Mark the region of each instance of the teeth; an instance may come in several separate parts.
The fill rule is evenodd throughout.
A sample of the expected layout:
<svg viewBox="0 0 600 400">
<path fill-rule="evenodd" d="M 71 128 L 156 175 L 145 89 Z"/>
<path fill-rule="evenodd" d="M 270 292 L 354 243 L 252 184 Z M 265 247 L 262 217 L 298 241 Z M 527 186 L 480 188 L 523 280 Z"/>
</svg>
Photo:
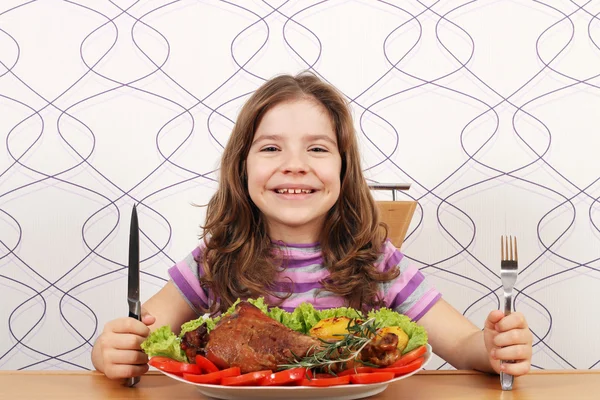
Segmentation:
<svg viewBox="0 0 600 400">
<path fill-rule="evenodd" d="M 308 194 L 313 193 L 313 190 L 305 189 L 277 189 L 276 192 L 280 194 Z"/>
</svg>

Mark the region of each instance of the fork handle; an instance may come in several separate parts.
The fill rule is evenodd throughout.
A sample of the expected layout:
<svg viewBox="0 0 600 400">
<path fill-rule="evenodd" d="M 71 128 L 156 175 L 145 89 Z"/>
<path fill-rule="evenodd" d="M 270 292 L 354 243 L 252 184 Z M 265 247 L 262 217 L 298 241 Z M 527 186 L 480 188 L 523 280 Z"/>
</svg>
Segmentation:
<svg viewBox="0 0 600 400">
<path fill-rule="evenodd" d="M 514 376 L 510 374 L 500 371 L 500 378 L 502 390 L 507 391 L 512 390 L 514 378 Z M 504 292 L 504 312 L 505 316 L 511 315 L 512 310 L 512 293 L 508 293 Z M 501 364 L 506 363 L 512 363 L 512 361 L 501 361 Z"/>
<path fill-rule="evenodd" d="M 506 293 L 505 291 L 504 296 L 504 312 L 505 316 L 507 316 L 511 314 L 512 310 L 512 293 Z"/>
</svg>

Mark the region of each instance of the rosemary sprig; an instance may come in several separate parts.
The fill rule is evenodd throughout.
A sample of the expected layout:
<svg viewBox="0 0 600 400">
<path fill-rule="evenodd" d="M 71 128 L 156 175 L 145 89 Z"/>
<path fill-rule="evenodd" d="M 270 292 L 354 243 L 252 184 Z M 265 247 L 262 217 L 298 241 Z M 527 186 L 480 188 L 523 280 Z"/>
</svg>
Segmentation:
<svg viewBox="0 0 600 400">
<path fill-rule="evenodd" d="M 345 363 L 352 361 L 368 366 L 377 367 L 377 365 L 364 361 L 359 358 L 361 352 L 375 337 L 377 330 L 374 318 L 362 322 L 360 322 L 355 319 L 350 320 L 347 327 L 348 334 L 340 334 L 340 340 L 333 342 L 321 339 L 322 345 L 317 347 L 319 349 L 309 356 L 299 357 L 293 353 L 294 359 L 288 364 L 282 364 L 278 366 L 282 370 L 301 367 L 311 370 L 319 369 L 335 376 L 335 372 L 331 369 L 338 364 L 342 367 L 339 370 L 345 369 Z M 316 349 L 314 345 L 308 352 L 309 353 Z"/>
</svg>

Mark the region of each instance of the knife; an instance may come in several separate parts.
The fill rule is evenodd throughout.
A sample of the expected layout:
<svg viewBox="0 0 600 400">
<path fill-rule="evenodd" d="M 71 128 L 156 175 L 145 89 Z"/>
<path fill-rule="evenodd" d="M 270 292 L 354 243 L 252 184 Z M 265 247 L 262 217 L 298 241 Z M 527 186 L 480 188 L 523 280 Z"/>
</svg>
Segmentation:
<svg viewBox="0 0 600 400">
<path fill-rule="evenodd" d="M 128 276 L 128 293 L 127 298 L 129 309 L 129 317 L 141 320 L 141 305 L 139 295 L 139 233 L 137 213 L 135 203 L 132 210 L 130 226 L 129 247 Z M 140 376 L 127 378 L 126 377 L 125 386 L 132 387 L 140 381 Z"/>
</svg>

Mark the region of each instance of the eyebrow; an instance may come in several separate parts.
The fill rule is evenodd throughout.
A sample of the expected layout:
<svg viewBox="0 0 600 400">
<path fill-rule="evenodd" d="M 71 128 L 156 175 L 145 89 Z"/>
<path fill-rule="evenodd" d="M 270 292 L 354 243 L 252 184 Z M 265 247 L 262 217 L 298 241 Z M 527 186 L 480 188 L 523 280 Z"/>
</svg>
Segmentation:
<svg viewBox="0 0 600 400">
<path fill-rule="evenodd" d="M 318 134 L 312 135 L 305 135 L 305 139 L 310 142 L 320 140 L 326 141 L 330 143 L 335 146 L 337 146 L 336 141 L 326 135 Z M 283 140 L 282 135 L 273 134 L 275 135 L 261 135 L 253 141 L 252 145 L 255 145 L 257 143 L 265 141 L 279 141 Z"/>
</svg>

